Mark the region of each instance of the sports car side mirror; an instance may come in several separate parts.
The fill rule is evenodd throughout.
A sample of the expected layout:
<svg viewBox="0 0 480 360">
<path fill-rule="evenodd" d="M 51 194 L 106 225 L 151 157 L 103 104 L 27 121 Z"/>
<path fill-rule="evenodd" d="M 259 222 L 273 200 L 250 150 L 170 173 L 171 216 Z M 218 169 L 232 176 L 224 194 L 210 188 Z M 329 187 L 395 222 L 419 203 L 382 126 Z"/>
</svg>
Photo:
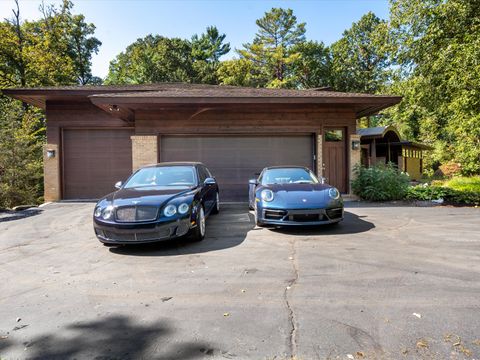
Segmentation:
<svg viewBox="0 0 480 360">
<path fill-rule="evenodd" d="M 327 183 L 327 179 L 325 177 L 321 176 L 319 180 L 321 184 L 326 184 Z"/>
<path fill-rule="evenodd" d="M 216 180 L 214 178 L 208 177 L 210 178 L 206 178 L 204 182 L 205 185 L 214 185 L 216 184 Z"/>
<path fill-rule="evenodd" d="M 114 185 L 116 189 L 120 189 L 123 184 L 123 182 L 121 181 L 117 181 L 119 182 L 115 183 L 115 185 Z"/>
<path fill-rule="evenodd" d="M 257 179 L 250 179 L 249 182 L 249 184 L 253 185 L 257 185 L 258 183 Z"/>
</svg>

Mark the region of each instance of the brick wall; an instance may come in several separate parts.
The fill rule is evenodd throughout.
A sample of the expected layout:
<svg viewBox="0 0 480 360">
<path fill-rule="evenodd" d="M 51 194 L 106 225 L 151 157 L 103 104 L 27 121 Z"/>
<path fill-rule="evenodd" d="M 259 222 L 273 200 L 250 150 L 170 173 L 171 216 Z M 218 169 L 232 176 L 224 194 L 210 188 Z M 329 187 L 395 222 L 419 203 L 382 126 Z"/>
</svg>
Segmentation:
<svg viewBox="0 0 480 360">
<path fill-rule="evenodd" d="M 137 135 L 131 136 L 132 144 L 132 170 L 134 171 L 143 166 L 151 164 L 156 164 L 158 161 L 158 137 L 155 135 Z"/>
</svg>

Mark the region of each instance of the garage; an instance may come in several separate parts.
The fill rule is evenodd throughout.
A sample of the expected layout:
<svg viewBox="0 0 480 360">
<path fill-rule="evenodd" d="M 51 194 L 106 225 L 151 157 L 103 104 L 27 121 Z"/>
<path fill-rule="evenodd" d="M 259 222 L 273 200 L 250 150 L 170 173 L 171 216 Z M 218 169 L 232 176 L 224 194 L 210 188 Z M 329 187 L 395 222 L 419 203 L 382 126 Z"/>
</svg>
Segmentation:
<svg viewBox="0 0 480 360">
<path fill-rule="evenodd" d="M 196 161 L 203 162 L 217 179 L 221 192 L 223 201 L 230 201 L 241 202 L 248 198 L 248 180 L 257 176 L 264 167 L 278 165 L 295 165 L 313 168 L 314 156 L 314 151 L 313 147 L 314 139 L 313 135 L 244 136 L 161 136 L 160 141 L 160 161 Z"/>
<path fill-rule="evenodd" d="M 349 194 L 355 165 L 360 163 L 360 137 L 357 133 L 357 120 L 396 104 L 402 99 L 397 96 L 391 96 L 340 92 L 327 88 L 303 89 L 272 89 L 200 84 L 174 83 L 104 86 L 79 86 L 6 89 L 1 91 L 6 95 L 44 110 L 47 118 L 47 141 L 44 147 L 44 201 L 80 199 L 97 199 L 112 191 L 115 181 L 123 180 L 140 167 L 162 161 L 200 161 L 207 165 L 218 180 L 223 201 L 247 202 L 248 180 L 254 177 L 266 166 L 281 165 L 297 165 L 309 167 L 345 194 Z"/>
<path fill-rule="evenodd" d="M 132 161 L 131 140 L 132 130 L 116 129 L 112 130 L 100 129 L 63 129 L 63 171 L 64 199 L 96 199 L 114 190 L 114 185 L 117 181 L 126 179 L 132 173 Z"/>
</svg>

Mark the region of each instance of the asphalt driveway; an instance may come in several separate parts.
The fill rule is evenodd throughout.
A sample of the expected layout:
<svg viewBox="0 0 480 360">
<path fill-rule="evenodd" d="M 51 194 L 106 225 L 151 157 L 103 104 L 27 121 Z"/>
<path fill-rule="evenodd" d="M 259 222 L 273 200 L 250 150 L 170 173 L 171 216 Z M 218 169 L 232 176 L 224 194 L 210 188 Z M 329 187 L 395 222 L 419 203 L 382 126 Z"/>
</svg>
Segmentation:
<svg viewBox="0 0 480 360">
<path fill-rule="evenodd" d="M 345 221 L 337 226 L 309 229 L 255 229 L 252 217 L 244 207 L 230 206 L 207 221 L 207 238 L 201 243 L 175 243 L 108 249 L 95 240 L 91 223 L 92 203 L 59 203 L 14 218 L 0 215 L 0 359 L 30 358 L 171 359 L 222 358 L 241 359 L 325 359 L 412 359 L 476 359 L 480 358 L 480 209 L 440 207 L 430 208 L 375 206 L 349 206 Z"/>
</svg>

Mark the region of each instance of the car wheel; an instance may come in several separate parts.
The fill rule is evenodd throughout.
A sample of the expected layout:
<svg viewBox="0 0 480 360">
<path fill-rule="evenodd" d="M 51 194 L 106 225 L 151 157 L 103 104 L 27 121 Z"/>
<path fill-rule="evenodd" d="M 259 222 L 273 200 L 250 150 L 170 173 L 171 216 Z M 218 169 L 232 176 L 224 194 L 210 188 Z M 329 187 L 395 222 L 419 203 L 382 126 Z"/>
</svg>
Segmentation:
<svg viewBox="0 0 480 360">
<path fill-rule="evenodd" d="M 196 242 L 201 241 L 203 240 L 205 236 L 206 224 L 205 214 L 204 209 L 202 205 L 200 205 L 198 213 L 196 223 L 197 221 L 197 226 L 191 230 L 190 238 L 191 240 Z"/>
<path fill-rule="evenodd" d="M 220 211 L 220 207 L 219 194 L 217 190 L 216 195 L 215 203 L 212 210 L 212 214 L 218 214 Z"/>
</svg>

